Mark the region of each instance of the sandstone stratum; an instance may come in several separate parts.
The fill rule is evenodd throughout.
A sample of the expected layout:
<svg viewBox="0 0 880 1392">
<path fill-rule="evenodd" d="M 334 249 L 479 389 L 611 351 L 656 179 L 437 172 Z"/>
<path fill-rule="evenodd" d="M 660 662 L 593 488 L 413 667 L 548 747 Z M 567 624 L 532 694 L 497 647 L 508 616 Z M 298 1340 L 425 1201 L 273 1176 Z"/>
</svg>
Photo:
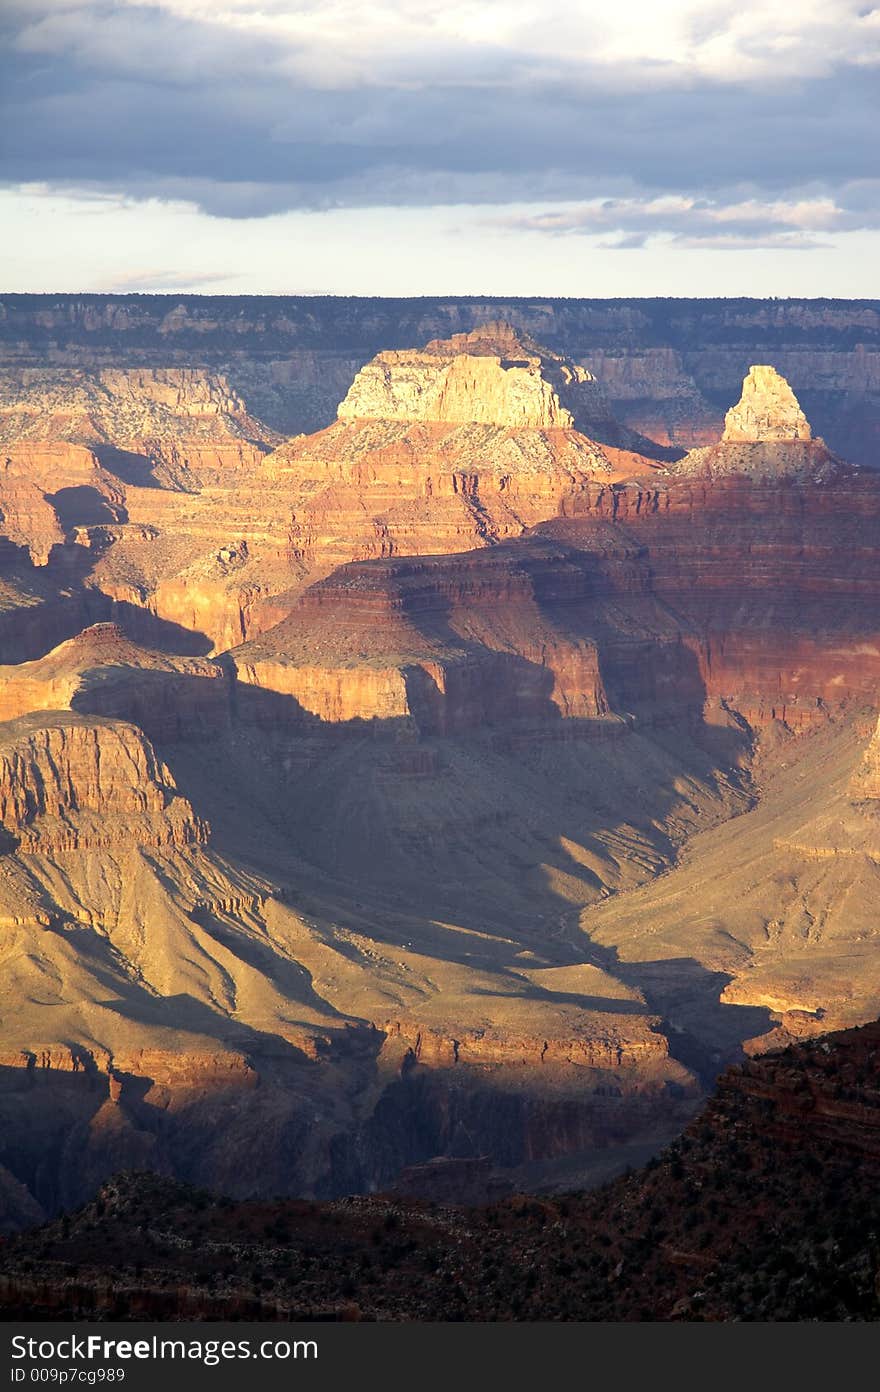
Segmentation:
<svg viewBox="0 0 880 1392">
<path fill-rule="evenodd" d="M 848 462 L 815 436 L 792 385 L 760 356 L 740 370 L 741 396 L 687 452 L 616 421 L 600 373 L 497 317 L 353 362 L 332 424 L 282 440 L 225 372 L 181 363 L 112 366 L 108 348 L 130 329 L 100 318 L 101 360 L 18 367 L 19 397 L 3 406 L 0 563 L 0 1109 L 7 1227 L 85 1200 L 118 1168 L 143 1168 L 236 1194 L 338 1195 L 430 1180 L 432 1160 L 483 1161 L 508 1185 L 590 1184 L 682 1130 L 721 1068 L 773 1046 L 880 1014 L 874 916 L 880 850 L 876 736 L 880 679 L 880 474 Z"/>
</svg>

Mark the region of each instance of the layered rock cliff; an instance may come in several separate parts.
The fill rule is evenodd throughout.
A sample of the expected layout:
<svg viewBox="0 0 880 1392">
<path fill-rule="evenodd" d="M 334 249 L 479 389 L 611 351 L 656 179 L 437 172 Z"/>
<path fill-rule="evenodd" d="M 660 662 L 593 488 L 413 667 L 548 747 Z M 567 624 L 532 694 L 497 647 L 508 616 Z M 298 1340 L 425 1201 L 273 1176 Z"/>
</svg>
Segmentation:
<svg viewBox="0 0 880 1392">
<path fill-rule="evenodd" d="M 185 489 L 225 468 L 252 467 L 277 437 L 249 414 L 244 402 L 223 376 L 191 368 L 71 370 L 25 368 L 5 376 L 0 404 L 0 441 L 6 444 L 29 440 L 33 454 L 39 441 L 62 441 L 102 449 L 110 466 L 121 470 L 133 481 L 159 481 Z"/>
<path fill-rule="evenodd" d="M 531 430 L 577 429 L 596 441 L 662 456 L 663 451 L 615 422 L 597 378 L 584 367 L 540 346 L 527 334 L 505 321 L 492 321 L 468 333 L 430 341 L 422 351 L 382 352 L 359 372 L 338 410 L 338 418 L 460 424 L 475 423 Z"/>
<path fill-rule="evenodd" d="M 6 408 L 0 401 L 0 506 L 3 536 L 41 567 L 52 561 L 59 590 L 89 574 L 95 618 L 110 615 L 97 597 L 154 614 L 163 622 L 198 628 L 202 608 L 209 646 L 243 638 L 250 605 L 273 588 L 270 573 L 275 558 L 284 571 L 278 589 L 291 580 L 283 558 L 288 531 L 283 505 L 266 499 L 258 526 L 270 539 L 261 551 L 252 530 L 253 559 L 265 563 L 262 583 L 237 574 L 248 555 L 240 506 L 230 522 L 228 503 L 259 470 L 262 457 L 280 438 L 253 418 L 222 376 L 191 369 L 73 371 L 56 372 L 26 368 L 9 378 Z M 199 602 L 197 576 L 187 577 L 193 605 L 181 604 L 179 574 L 194 566 L 208 591 Z M 168 596 L 158 594 L 162 580 L 170 581 Z M 143 624 L 140 633 L 151 637 L 149 624 Z"/>
<path fill-rule="evenodd" d="M 7 1241 L 0 1256 L 0 1303 L 7 1319 L 103 1318 L 316 1320 L 657 1321 L 876 1322 L 880 1307 L 875 1239 L 880 1133 L 877 1081 L 880 1028 L 876 1023 L 781 1051 L 725 1073 L 709 1102 L 684 1135 L 591 1194 L 576 1171 L 537 1200 L 511 1193 L 487 1157 L 457 1156 L 408 1168 L 393 1192 L 323 1204 L 283 1201 L 238 1204 L 161 1177 L 123 1172 L 104 1184 L 97 1198 L 74 1215 Z M 222 1270 L 204 1260 L 206 1250 L 226 1259 Z"/>
<path fill-rule="evenodd" d="M 727 442 L 756 441 L 810 441 L 812 437 L 811 429 L 789 384 L 772 366 L 751 366 L 744 382 L 740 401 L 727 412 L 722 440 Z"/>
<path fill-rule="evenodd" d="M 347 566 L 307 590 L 290 616 L 263 636 L 233 653 L 240 680 L 293 697 L 301 709 L 327 722 L 411 717 L 420 733 L 453 733 L 521 720 L 606 717 L 609 712 L 594 641 L 560 630 L 547 615 L 554 602 L 573 605 L 587 597 L 588 580 L 564 549 L 539 542 L 520 552 L 503 545 L 452 560 L 443 557 Z"/>
<path fill-rule="evenodd" d="M 92 624 L 39 659 L 0 668 L 0 721 L 9 721 L 34 711 L 67 709 L 134 722 L 153 739 L 198 739 L 214 736 L 228 726 L 230 718 L 230 687 L 224 668 L 209 660 L 173 656 L 143 648 L 128 639 L 117 623 Z"/>
<path fill-rule="evenodd" d="M 478 331 L 428 343 L 425 349 L 380 354 L 362 369 L 340 407 L 337 424 L 314 436 L 293 439 L 267 458 L 264 473 L 291 497 L 290 554 L 317 576 L 350 560 L 385 556 L 458 552 L 519 535 L 531 524 L 565 510 L 592 477 L 610 480 L 655 471 L 663 451 L 614 423 L 592 374 L 541 347 L 503 322 Z"/>
<path fill-rule="evenodd" d="M 136 727 L 59 713 L 48 712 L 26 716 L 0 726 L 0 822 L 22 852 L 88 849 L 127 842 L 140 845 L 187 845 L 203 841 L 207 832 L 184 798 L 180 798 L 169 770 L 158 760 L 152 747 Z"/>
<path fill-rule="evenodd" d="M 581 491 L 587 478 L 619 478 L 625 473 L 613 452 L 571 429 L 524 429 L 476 423 L 453 425 L 374 421 L 342 421 L 319 435 L 289 442 L 267 459 L 265 469 L 292 503 L 288 544 L 293 558 L 317 576 L 349 561 L 376 557 L 460 552 L 522 534 L 527 527 L 564 509 L 568 498 Z M 627 472 L 652 472 L 653 462 L 629 456 Z"/>
<path fill-rule="evenodd" d="M 76 536 L 78 529 L 93 524 L 113 524 L 126 520 L 125 490 L 120 480 L 105 469 L 92 450 L 60 440 L 49 440 L 44 443 L 18 440 L 0 446 L 0 512 L 2 516 L 2 534 L 9 542 L 26 550 L 35 565 L 45 566 L 55 549 Z"/>
</svg>

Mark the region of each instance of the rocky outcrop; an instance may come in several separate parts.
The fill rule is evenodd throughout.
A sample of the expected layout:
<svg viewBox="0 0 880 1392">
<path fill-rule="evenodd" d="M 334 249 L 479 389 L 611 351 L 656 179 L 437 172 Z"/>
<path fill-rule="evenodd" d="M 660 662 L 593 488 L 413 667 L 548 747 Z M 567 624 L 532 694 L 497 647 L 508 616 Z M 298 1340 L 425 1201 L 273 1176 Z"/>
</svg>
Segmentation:
<svg viewBox="0 0 880 1392">
<path fill-rule="evenodd" d="M 290 499 L 289 556 L 316 577 L 350 560 L 402 555 L 451 553 L 496 543 L 570 507 L 591 478 L 611 480 L 653 472 L 658 461 L 638 451 L 663 452 L 614 423 L 594 377 L 585 369 L 547 351 L 503 322 L 476 332 L 428 343 L 424 349 L 380 354 L 361 371 L 343 402 L 335 425 L 313 436 L 293 439 L 267 457 L 263 474 Z"/>
<path fill-rule="evenodd" d="M 577 430 L 596 441 L 662 457 L 663 451 L 616 422 L 597 379 L 588 369 L 545 348 L 507 322 L 496 321 L 469 332 L 431 341 L 423 349 L 380 353 L 359 372 L 337 412 L 340 420 L 376 419 L 394 421 L 493 425 L 515 430 Z"/>
<path fill-rule="evenodd" d="M 579 1035 L 541 1038 L 490 1025 L 462 1028 L 453 1039 L 450 1033 L 414 1019 L 385 1021 L 382 1029 L 393 1043 L 403 1042 L 408 1052 L 404 1060 L 404 1073 L 410 1063 L 435 1068 L 501 1066 L 542 1068 L 548 1078 L 571 1067 L 614 1072 L 616 1084 L 631 1092 L 650 1091 L 671 1080 L 685 1091 L 693 1088 L 693 1078 L 670 1058 L 666 1039 L 650 1027 L 653 1022 L 644 1019 L 632 1022 L 628 1030 L 619 1022 L 603 1031 L 598 1021 L 590 1021 L 590 1028 Z"/>
<path fill-rule="evenodd" d="M 675 472 L 685 474 L 701 473 L 708 477 L 739 473 L 759 478 L 794 477 L 824 482 L 836 477 L 844 466 L 829 451 L 823 440 L 814 438 L 809 424 L 789 384 L 772 366 L 752 366 L 744 380 L 740 401 L 727 412 L 721 442 L 691 452 L 672 466 Z"/>
<path fill-rule="evenodd" d="M 727 1115 L 761 1114 L 765 1138 L 796 1145 L 824 1143 L 835 1153 L 874 1165 L 880 1163 L 880 1109 L 876 1092 L 877 1052 L 880 1041 L 880 1025 L 873 1021 L 862 1029 L 836 1032 L 732 1068 L 724 1074 L 708 1111 L 716 1125 Z"/>
<path fill-rule="evenodd" d="M 0 402 L 0 442 L 64 441 L 102 450 L 109 466 L 132 482 L 160 481 L 173 487 L 196 487 L 201 479 L 225 468 L 253 467 L 276 436 L 250 416 L 245 405 L 223 376 L 191 368 L 133 369 L 106 368 L 93 371 L 26 368 L 6 379 L 7 403 Z"/>
<path fill-rule="evenodd" d="M 609 648 L 600 644 L 600 660 L 612 709 L 634 709 L 651 667 L 626 658 L 636 652 L 636 619 L 642 624 L 642 601 L 630 609 L 640 584 L 675 616 L 679 639 L 693 656 L 679 655 L 679 681 L 689 663 L 697 686 L 712 700 L 725 702 L 758 728 L 779 719 L 795 729 L 826 720 L 827 712 L 857 698 L 872 702 L 872 683 L 880 677 L 878 637 L 868 597 L 880 587 L 879 559 L 870 537 L 880 513 L 880 490 L 872 476 L 840 470 L 833 487 L 785 476 L 751 477 L 741 474 L 671 478 L 658 486 L 592 487 L 577 504 L 585 512 L 541 526 L 537 531 L 595 555 L 597 520 L 613 523 L 639 557 L 606 572 L 605 587 L 633 617 L 628 633 L 617 620 L 613 647 L 617 676 L 609 669 Z"/>
<path fill-rule="evenodd" d="M 125 492 L 119 480 L 106 471 L 93 451 L 78 445 L 50 439 L 44 443 L 20 440 L 0 447 L 0 534 L 18 547 L 25 547 L 35 565 L 46 566 L 53 551 L 75 535 L 76 528 L 91 523 L 116 523 L 125 518 Z"/>
<path fill-rule="evenodd" d="M 702 720 L 704 708 L 735 712 L 756 729 L 781 721 L 790 729 L 806 729 L 857 698 L 872 702 L 880 674 L 880 645 L 869 596 L 880 593 L 880 558 L 871 538 L 880 518 L 880 491 L 872 476 L 839 467 L 833 489 L 795 475 L 687 475 L 616 484 L 593 478 L 564 503 L 566 515 L 536 527 L 534 535 L 447 558 L 395 558 L 344 566 L 293 601 L 288 618 L 234 653 L 241 680 L 286 694 L 324 721 L 414 716 L 422 730 L 463 728 L 458 719 L 479 723 L 476 690 L 495 693 L 482 707 L 499 723 L 514 715 L 544 720 L 635 714 L 640 721 Z M 777 448 L 813 450 L 815 442 L 794 442 Z"/>
<path fill-rule="evenodd" d="M 488 1156 L 468 1152 L 408 1165 L 385 1192 L 323 1204 L 290 1201 L 234 1203 L 161 1177 L 130 1173 L 114 1176 L 82 1211 L 10 1240 L 3 1248 L 0 1298 L 6 1319 L 213 1319 L 457 1321 L 547 1321 L 876 1322 L 878 1304 L 874 1214 L 880 1160 L 880 1111 L 877 1091 L 879 1030 L 874 1024 L 787 1049 L 725 1073 L 709 1103 L 682 1136 L 628 1167 L 584 1180 L 584 1171 L 569 1170 L 538 1198 L 510 1191 Z M 203 1260 L 206 1251 L 226 1260 L 225 1271 Z"/>
<path fill-rule="evenodd" d="M 531 428 L 573 428 L 576 422 L 572 409 L 560 401 L 560 390 L 580 388 L 596 380 L 583 368 L 568 364 L 541 349 L 526 335 L 518 334 L 511 324 L 499 323 L 448 339 L 431 341 L 422 351 L 382 352 L 358 373 L 338 412 L 340 419 L 375 418 L 389 420 L 474 423 Z"/>
<path fill-rule="evenodd" d="M 196 844 L 206 839 L 207 829 L 177 790 L 172 776 L 141 732 L 131 725 L 59 713 L 28 715 L 0 727 L 0 822 L 22 852 L 82 849 L 129 843 L 154 846 Z"/>
<path fill-rule="evenodd" d="M 550 1056 L 553 1041 L 504 1040 L 499 1030 L 480 1055 L 476 1033 L 431 1056 L 432 1035 L 424 1030 L 420 1058 L 390 1026 L 378 1076 L 360 1072 L 361 1099 L 350 1108 L 338 1094 L 324 1098 L 345 1059 L 341 1051 L 329 1069 L 318 1061 L 283 1071 L 283 1056 L 200 1055 L 197 1051 L 128 1050 L 98 1059 L 81 1050 L 73 1059 L 57 1048 L 35 1048 L 0 1063 L 0 1116 L 4 1117 L 7 1147 L 12 1140 L 20 1202 L 54 1213 L 87 1200 L 108 1175 L 127 1165 L 214 1185 L 221 1192 L 264 1198 L 286 1191 L 324 1196 L 387 1187 L 404 1166 L 421 1164 L 440 1154 L 463 1157 L 491 1154 L 507 1174 L 498 1178 L 507 1189 L 518 1166 L 551 1161 L 574 1151 L 609 1149 L 673 1112 L 684 1122 L 700 1094 L 691 1074 L 657 1048 L 647 1057 L 621 1057 L 621 1037 L 602 1055 L 570 1040 Z M 638 1040 L 640 1024 L 634 1020 L 631 1037 Z M 453 1045 L 460 1042 L 462 1058 L 455 1060 Z M 223 1116 L 223 1132 L 217 1135 L 217 1115 Z"/>
<path fill-rule="evenodd" d="M 476 423 L 462 425 L 344 420 L 316 436 L 291 441 L 266 459 L 265 471 L 288 501 L 290 522 L 288 536 L 289 557 L 315 578 L 348 561 L 383 557 L 458 553 L 520 535 L 527 527 L 566 510 L 591 478 L 610 480 L 654 471 L 654 462 L 631 454 L 621 461 L 612 450 L 571 429 L 512 428 Z"/>
<path fill-rule="evenodd" d="M 812 432 L 798 401 L 786 380 L 772 366 L 751 366 L 744 382 L 740 401 L 727 412 L 722 440 L 726 442 L 812 441 Z"/>
<path fill-rule="evenodd" d="M 880 719 L 877 724 L 868 743 L 861 761 L 854 773 L 850 786 L 850 794 L 855 800 L 868 799 L 872 800 L 880 798 Z"/>
</svg>

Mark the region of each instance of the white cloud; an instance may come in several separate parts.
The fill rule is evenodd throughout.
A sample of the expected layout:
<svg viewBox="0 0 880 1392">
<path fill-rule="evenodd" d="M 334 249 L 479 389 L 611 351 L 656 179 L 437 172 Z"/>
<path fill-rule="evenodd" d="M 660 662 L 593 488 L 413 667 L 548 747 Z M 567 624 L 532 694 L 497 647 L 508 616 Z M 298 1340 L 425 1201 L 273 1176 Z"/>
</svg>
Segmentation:
<svg viewBox="0 0 880 1392">
<path fill-rule="evenodd" d="M 770 247 L 797 250 L 827 246 L 829 234 L 880 228 L 880 189 L 875 182 L 869 198 L 866 180 L 854 186 L 854 206 L 848 206 L 844 187 L 841 203 L 826 195 L 767 200 L 752 196 L 721 201 L 690 195 L 598 199 L 525 215 L 508 215 L 488 220 L 498 227 L 562 236 L 612 234 L 603 244 L 607 248 L 636 249 L 659 237 L 676 246 L 725 249 Z"/>
<path fill-rule="evenodd" d="M 728 84 L 826 75 L 841 63 L 863 64 L 880 62 L 880 13 L 855 0 L 702 0 L 559 0 L 377 0 L 316 0 L 312 3 L 261 0 L 159 0 L 148 7 L 139 0 L 119 0 L 114 4 L 34 1 L 28 8 L 32 17 L 16 42 L 26 52 L 72 53 L 96 66 L 162 62 L 164 74 L 223 71 L 236 57 L 225 41 L 232 37 L 243 45 L 237 61 L 246 63 L 251 44 L 257 45 L 272 65 L 298 81 L 320 88 L 477 83 L 514 86 L 527 75 L 533 80 L 557 79 L 564 70 L 572 81 L 611 81 L 637 87 L 703 79 Z M 197 50 L 184 43 L 156 51 L 157 36 L 168 31 L 156 18 L 177 22 L 182 36 L 189 25 L 197 25 L 202 37 Z"/>
<path fill-rule="evenodd" d="M 160 293 L 178 291 L 198 291 L 207 287 L 217 289 L 234 285 L 239 275 L 234 271 L 222 271 L 210 272 L 169 267 L 161 268 L 136 268 L 103 276 L 100 283 L 100 291 L 108 293 Z"/>
</svg>

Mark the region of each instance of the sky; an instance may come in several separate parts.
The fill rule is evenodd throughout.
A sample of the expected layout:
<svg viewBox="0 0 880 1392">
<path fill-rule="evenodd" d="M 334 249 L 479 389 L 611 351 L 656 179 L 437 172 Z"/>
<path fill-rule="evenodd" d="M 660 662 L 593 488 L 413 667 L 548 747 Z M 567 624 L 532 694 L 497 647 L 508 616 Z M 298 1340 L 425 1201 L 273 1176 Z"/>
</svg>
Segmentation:
<svg viewBox="0 0 880 1392">
<path fill-rule="evenodd" d="M 4 251 L 1 290 L 401 295 L 637 295 L 880 296 L 880 6 L 846 0 L 375 0 L 0 0 L 0 235 Z"/>
</svg>

